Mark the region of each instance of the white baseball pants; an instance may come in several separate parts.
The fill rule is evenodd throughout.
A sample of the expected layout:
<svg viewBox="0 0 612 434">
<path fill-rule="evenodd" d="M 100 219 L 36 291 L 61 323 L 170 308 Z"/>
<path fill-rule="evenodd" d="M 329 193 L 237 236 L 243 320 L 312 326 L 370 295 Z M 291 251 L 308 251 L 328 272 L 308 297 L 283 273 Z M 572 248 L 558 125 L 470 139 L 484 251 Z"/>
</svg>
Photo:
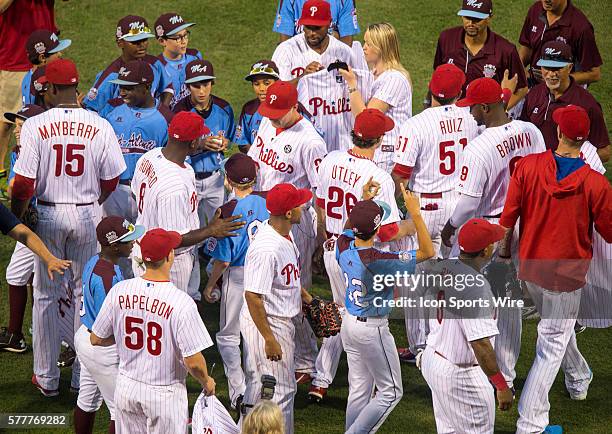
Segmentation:
<svg viewBox="0 0 612 434">
<path fill-rule="evenodd" d="M 243 403 L 252 406 L 259 402 L 262 387 L 261 376 L 265 374 L 274 376 L 276 380 L 275 392 L 272 401 L 278 404 L 283 414 L 285 421 L 285 433 L 290 434 L 294 433 L 294 400 L 297 389 L 294 373 L 295 369 L 294 365 L 295 331 L 292 318 L 268 317 L 270 327 L 282 350 L 282 358 L 279 362 L 267 359 L 265 351 L 265 342 L 250 315 L 245 305 L 241 311 L 240 322 L 241 332 L 244 342 L 246 388 Z"/>
<path fill-rule="evenodd" d="M 81 326 L 75 335 L 75 348 L 81 364 L 80 379 L 80 387 L 77 402 L 78 407 L 87 412 L 96 412 L 101 406 L 103 400 L 105 402 L 110 414 L 112 420 L 115 420 L 115 412 L 114 397 L 119 361 L 116 345 L 106 347 L 98 346 L 94 347 L 90 342 L 90 333 L 84 325 Z"/>
<path fill-rule="evenodd" d="M 421 371 L 432 392 L 433 406 L 437 432 L 441 434 L 461 433 L 472 434 L 493 433 L 495 417 L 495 403 L 494 390 L 480 366 L 466 367 L 459 367 L 435 352 L 433 348 L 428 346 L 424 351 L 421 362 Z"/>
<path fill-rule="evenodd" d="M 346 411 L 346 433 L 372 433 L 377 431 L 403 396 L 400 362 L 394 339 L 389 329 L 387 318 L 368 318 L 366 322 L 362 322 L 356 317 L 344 312 L 341 330 L 342 341 L 347 354 L 348 368 L 349 393 Z M 376 386 L 375 398 L 371 397 Z"/>
<path fill-rule="evenodd" d="M 559 292 L 549 290 L 527 281 L 527 288 L 541 317 L 537 330 L 538 334 L 535 359 L 525 382 L 518 406 L 519 416 L 517 423 L 517 433 L 540 433 L 548 426 L 550 404 L 548 396 L 560 367 L 565 367 L 566 385 L 570 384 L 573 390 L 568 391 L 575 393 L 585 391 L 588 387 L 591 374 L 587 362 L 578 350 L 574 329 L 581 299 L 581 289 L 570 292 Z"/>
<path fill-rule="evenodd" d="M 131 379 L 120 373 L 118 373 L 115 392 L 115 426 L 117 434 L 136 434 L 140 433 L 153 434 L 179 433 L 183 434 L 187 432 L 188 412 L 188 401 L 185 383 L 176 383 L 168 385 L 156 386 L 143 383 Z"/>
<path fill-rule="evenodd" d="M 228 390 L 231 403 L 235 405 L 236 399 L 245 393 L 245 376 L 241 364 L 241 359 L 240 344 L 241 340 L 240 331 L 240 314 L 244 301 L 244 289 L 243 285 L 244 273 L 244 266 L 228 267 L 223 276 L 223 284 L 220 305 L 220 329 L 216 336 L 216 340 L 219 352 L 223 361 L 224 369 L 228 382 Z"/>
<path fill-rule="evenodd" d="M 9 285 L 18 286 L 26 286 L 30 279 L 34 271 L 35 263 L 35 255 L 28 247 L 21 243 L 17 242 L 6 270 L 6 280 Z"/>
</svg>

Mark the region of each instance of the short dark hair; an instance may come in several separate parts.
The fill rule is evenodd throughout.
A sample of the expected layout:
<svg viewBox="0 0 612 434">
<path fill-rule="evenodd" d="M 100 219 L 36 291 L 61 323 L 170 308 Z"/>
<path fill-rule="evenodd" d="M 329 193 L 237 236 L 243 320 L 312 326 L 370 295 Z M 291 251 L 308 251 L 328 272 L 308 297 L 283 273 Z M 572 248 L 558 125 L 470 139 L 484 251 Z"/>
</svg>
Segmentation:
<svg viewBox="0 0 612 434">
<path fill-rule="evenodd" d="M 466 252 L 462 250 L 460 250 L 460 255 L 470 259 L 474 259 L 478 257 L 483 253 L 485 249 L 483 249 L 477 252 Z"/>
<path fill-rule="evenodd" d="M 444 98 L 438 97 L 432 93 L 432 98 L 437 101 L 440 105 L 444 106 L 445 105 L 449 105 L 459 96 L 457 96 L 450 98 Z"/>
<path fill-rule="evenodd" d="M 28 59 L 32 65 L 39 65 L 41 64 L 40 59 L 40 54 L 36 53 L 28 53 Z M 47 56 L 43 54 L 43 57 L 47 57 Z"/>
<path fill-rule="evenodd" d="M 380 137 L 373 139 L 365 139 L 358 136 L 353 132 L 355 131 L 351 131 L 352 142 L 356 147 L 361 148 L 367 149 L 372 147 L 379 141 Z"/>
<path fill-rule="evenodd" d="M 358 233 L 356 232 L 354 233 L 356 238 L 358 238 L 363 241 L 366 241 L 370 239 L 376 235 L 376 231 L 378 228 L 377 229 L 369 233 Z"/>
</svg>

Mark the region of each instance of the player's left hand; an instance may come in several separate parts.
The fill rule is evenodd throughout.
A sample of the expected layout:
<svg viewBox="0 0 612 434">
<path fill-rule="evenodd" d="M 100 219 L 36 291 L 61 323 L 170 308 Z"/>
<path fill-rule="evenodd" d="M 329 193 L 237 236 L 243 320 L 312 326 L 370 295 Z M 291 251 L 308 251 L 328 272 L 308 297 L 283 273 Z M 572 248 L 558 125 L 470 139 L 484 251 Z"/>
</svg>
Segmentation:
<svg viewBox="0 0 612 434">
<path fill-rule="evenodd" d="M 350 65 L 348 71 L 343 69 L 339 69 L 337 70 L 339 74 L 343 77 L 349 87 L 353 87 L 353 88 L 357 86 L 357 78 L 352 68 L 351 69 Z"/>
<path fill-rule="evenodd" d="M 282 350 L 280 345 L 277 340 L 273 338 L 265 341 L 265 351 L 267 359 L 274 361 L 280 361 L 282 358 Z"/>
<path fill-rule="evenodd" d="M 509 71 L 507 68 L 504 72 L 503 78 L 501 82 L 501 88 L 504 89 L 510 89 L 513 94 L 515 92 L 518 81 L 518 74 L 515 73 L 513 77 L 510 80 L 509 75 Z"/>
<path fill-rule="evenodd" d="M 223 143 L 219 136 L 208 136 L 203 139 L 203 150 L 218 152 L 223 150 Z"/>
<path fill-rule="evenodd" d="M 216 139 L 218 145 L 219 145 L 218 151 L 224 151 L 228 148 L 229 144 L 229 139 L 223 136 L 222 136 L 217 135 L 212 137 Z"/>
<path fill-rule="evenodd" d="M 54 280 L 53 273 L 56 272 L 61 275 L 63 275 L 65 270 L 71 266 L 72 261 L 67 260 L 59 259 L 53 256 L 47 263 L 47 270 L 50 280 Z"/>
<path fill-rule="evenodd" d="M 367 182 L 363 187 L 362 192 L 362 200 L 370 200 L 376 197 L 380 190 L 380 183 L 374 180 L 372 175 Z"/>
<path fill-rule="evenodd" d="M 496 395 L 497 393 L 498 406 L 501 411 L 505 411 L 509 410 L 512 406 L 514 398 L 511 388 L 506 389 L 501 391 L 497 389 Z"/>
</svg>

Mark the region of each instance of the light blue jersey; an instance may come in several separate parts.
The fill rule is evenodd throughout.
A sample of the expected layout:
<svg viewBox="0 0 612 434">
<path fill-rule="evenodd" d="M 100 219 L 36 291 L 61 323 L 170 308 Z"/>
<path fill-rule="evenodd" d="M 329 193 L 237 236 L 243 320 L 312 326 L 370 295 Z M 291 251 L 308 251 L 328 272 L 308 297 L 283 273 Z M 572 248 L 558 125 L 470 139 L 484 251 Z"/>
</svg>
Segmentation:
<svg viewBox="0 0 612 434">
<path fill-rule="evenodd" d="M 92 87 L 83 101 L 83 104 L 86 109 L 94 111 L 104 117 L 114 108 L 110 104 L 111 100 L 119 97 L 119 85 L 110 82 L 117 79 L 120 69 L 126 65 L 120 56 L 105 69 L 97 74 Z M 150 64 L 154 75 L 154 79 L 151 88 L 152 93 L 155 98 L 159 98 L 161 94 L 168 90 L 173 91 L 171 80 L 162 63 L 156 56 L 147 55 L 141 60 Z"/>
<path fill-rule="evenodd" d="M 380 280 L 383 276 L 408 273 L 413 275 L 416 265 L 416 251 L 390 252 L 380 250 L 373 247 L 365 248 L 356 248 L 354 242 L 355 235 L 352 230 L 345 230 L 336 242 L 336 258 L 343 272 L 346 288 L 346 294 L 345 305 L 348 312 L 352 315 L 360 317 L 379 317 L 388 315 L 391 309 L 387 302 L 393 299 L 394 286 L 386 287 Z"/>
<path fill-rule="evenodd" d="M 112 126 L 121 148 L 127 167 L 121 176 L 120 180 L 131 180 L 138 160 L 143 154 L 154 148 L 166 146 L 167 140 L 167 135 L 170 113 L 164 108 L 144 108 L 130 107 L 121 100 L 116 99 L 111 102 L 112 110 L 105 117 Z"/>
<path fill-rule="evenodd" d="M 360 29 L 358 24 L 354 0 L 328 0 L 331 7 L 332 22 L 329 29 L 330 34 L 334 31 L 338 32 L 340 37 L 358 34 Z M 302 28 L 297 24 L 301 16 L 302 9 L 307 0 L 279 0 L 276 19 L 273 27 L 273 31 L 279 33 L 292 36 L 302 32 Z"/>
<path fill-rule="evenodd" d="M 21 86 L 22 100 L 22 105 L 35 104 L 35 96 L 32 92 L 33 90 L 32 83 L 32 79 L 33 71 L 34 70 L 30 69 L 23 78 Z"/>
<path fill-rule="evenodd" d="M 238 235 L 234 237 L 228 237 L 220 239 L 213 238 L 209 238 L 205 244 L 205 252 L 215 259 L 221 261 L 230 263 L 230 266 L 243 266 L 245 261 L 246 252 L 260 225 L 269 218 L 269 213 L 266 207 L 266 192 L 254 192 L 244 198 L 240 199 L 233 199 L 221 207 L 221 218 L 227 218 L 233 215 L 243 215 L 242 219 L 246 224 L 240 229 L 236 231 Z"/>
<path fill-rule="evenodd" d="M 189 95 L 189 90 L 185 82 L 186 77 L 185 68 L 188 63 L 197 59 L 202 59 L 202 55 L 200 51 L 196 49 L 187 48 L 185 55 L 183 55 L 181 59 L 175 60 L 168 59 L 161 54 L 158 56 L 165 70 L 169 76 L 174 90 L 174 95 L 170 104 L 171 110 L 180 100 Z"/>
<path fill-rule="evenodd" d="M 81 314 L 81 321 L 84 326 L 91 329 L 107 294 L 114 285 L 123 280 L 119 266 L 100 258 L 98 254 L 90 258 L 85 265 L 82 276 L 83 288 L 83 294 Z"/>
<path fill-rule="evenodd" d="M 211 95 L 212 102 L 208 110 L 200 112 L 193 105 L 190 96 L 185 97 L 174 107 L 173 112 L 177 113 L 181 111 L 191 111 L 197 113 L 204 118 L 205 124 L 210 130 L 210 135 L 216 135 L 225 137 L 233 143 L 236 132 L 236 128 L 233 110 L 229 103 L 221 98 Z M 196 174 L 208 172 L 213 172 L 219 169 L 224 158 L 224 152 L 205 151 L 190 157 L 191 164 Z"/>
</svg>

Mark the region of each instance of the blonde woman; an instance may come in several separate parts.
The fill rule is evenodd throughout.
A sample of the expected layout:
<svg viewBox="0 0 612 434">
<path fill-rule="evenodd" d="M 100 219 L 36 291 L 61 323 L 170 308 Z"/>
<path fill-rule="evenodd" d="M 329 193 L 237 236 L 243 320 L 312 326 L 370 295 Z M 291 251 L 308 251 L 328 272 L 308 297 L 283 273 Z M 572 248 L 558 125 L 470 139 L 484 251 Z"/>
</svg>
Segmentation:
<svg viewBox="0 0 612 434">
<path fill-rule="evenodd" d="M 253 407 L 253 408 L 243 420 L 242 425 L 241 434 L 284 434 L 284 419 L 279 406 L 274 402 L 267 400 L 263 400 Z"/>
<path fill-rule="evenodd" d="M 350 102 L 353 115 L 356 116 L 366 108 L 374 108 L 378 109 L 393 119 L 395 123 L 394 129 L 385 134 L 382 144 L 376 152 L 374 160 L 377 165 L 390 173 L 393 166 L 394 149 L 398 138 L 400 126 L 412 115 L 412 87 L 409 72 L 401 65 L 400 58 L 399 41 L 395 28 L 389 23 L 370 24 L 364 35 L 363 51 L 373 77 L 369 101 L 365 101 L 357 87 L 357 78 L 353 71 L 339 70 L 349 87 Z"/>
</svg>

